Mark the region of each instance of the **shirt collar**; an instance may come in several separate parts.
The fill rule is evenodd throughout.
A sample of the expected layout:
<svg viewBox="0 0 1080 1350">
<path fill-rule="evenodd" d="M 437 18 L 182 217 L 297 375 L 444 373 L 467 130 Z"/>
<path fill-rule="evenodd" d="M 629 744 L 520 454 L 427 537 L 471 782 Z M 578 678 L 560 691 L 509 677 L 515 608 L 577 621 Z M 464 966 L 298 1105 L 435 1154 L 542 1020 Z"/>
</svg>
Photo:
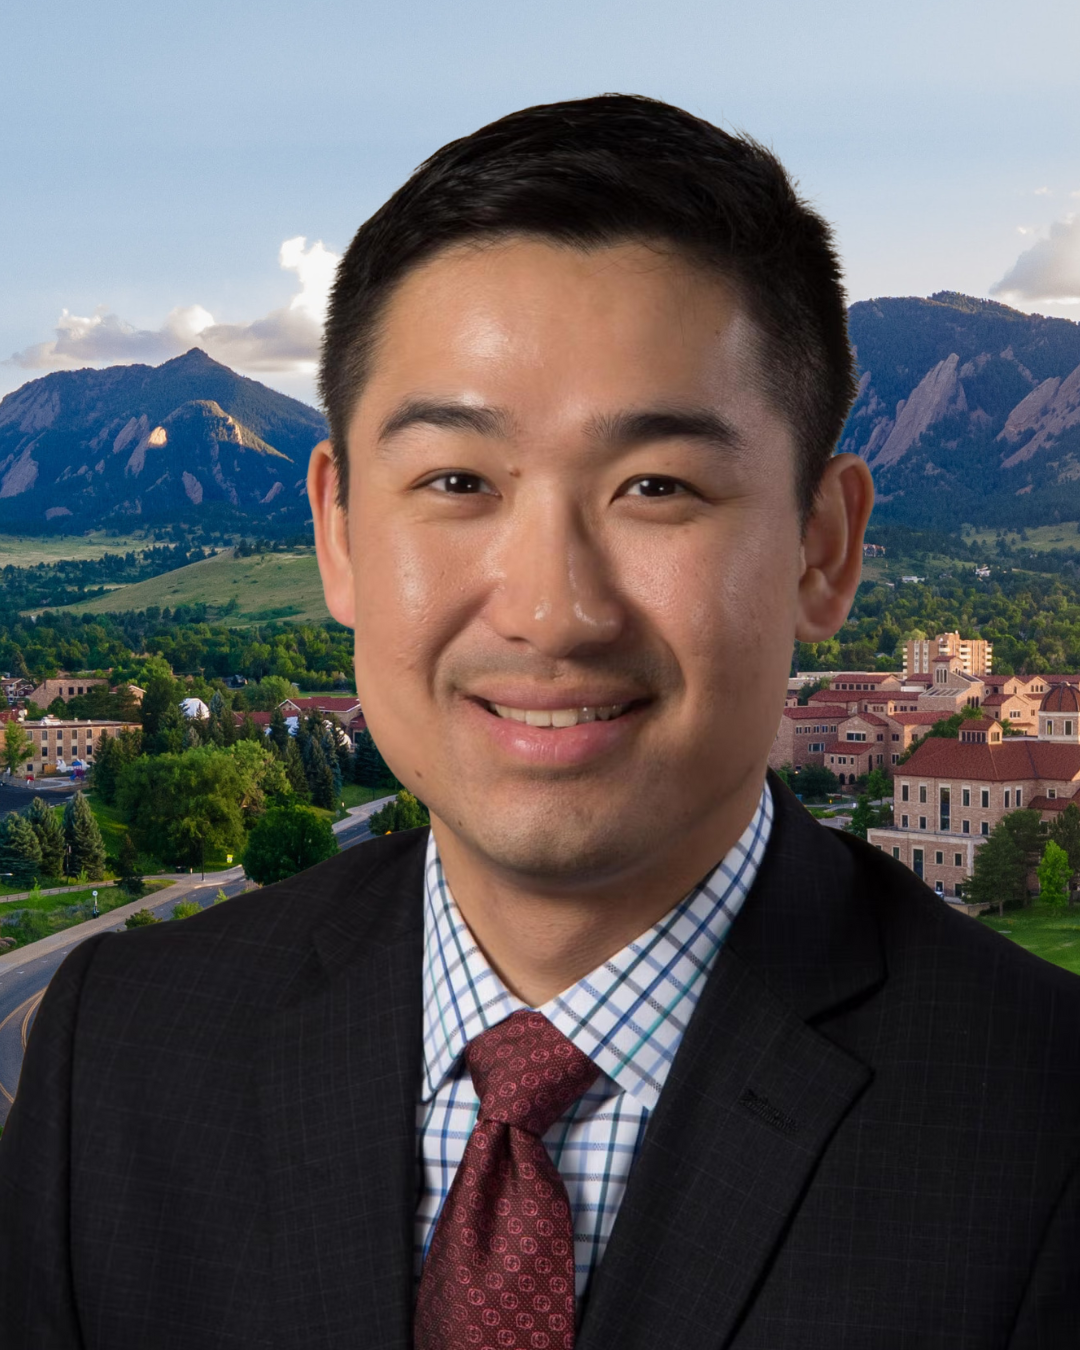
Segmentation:
<svg viewBox="0 0 1080 1350">
<path fill-rule="evenodd" d="M 650 929 L 539 1009 L 607 1075 L 651 1110 L 655 1105 L 679 1041 L 730 926 L 756 876 L 771 830 L 774 803 L 766 780 L 752 819 L 733 847 L 697 885 Z M 446 882 L 433 832 L 429 831 L 425 867 L 423 1002 L 424 1006 L 424 1072 L 421 1093 L 423 1102 L 431 1100 L 447 1079 L 461 1071 L 459 1060 L 467 1041 L 528 1005 L 511 993 L 491 968 L 465 922 Z"/>
</svg>

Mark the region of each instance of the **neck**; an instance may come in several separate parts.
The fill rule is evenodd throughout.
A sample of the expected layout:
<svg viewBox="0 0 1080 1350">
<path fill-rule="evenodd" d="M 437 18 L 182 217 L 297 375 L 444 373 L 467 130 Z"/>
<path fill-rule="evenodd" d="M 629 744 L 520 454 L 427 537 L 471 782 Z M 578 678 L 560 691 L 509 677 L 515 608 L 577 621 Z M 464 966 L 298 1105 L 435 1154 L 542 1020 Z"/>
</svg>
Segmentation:
<svg viewBox="0 0 1080 1350">
<path fill-rule="evenodd" d="M 761 791 L 761 777 L 753 774 L 723 805 L 723 809 L 678 834 L 672 847 L 636 860 L 586 889 L 539 891 L 535 878 L 521 878 L 505 872 L 432 813 L 431 822 L 446 882 L 467 925 L 489 964 L 511 993 L 536 1009 L 580 980 L 653 926 L 674 907 L 723 859 L 752 819 Z"/>
</svg>

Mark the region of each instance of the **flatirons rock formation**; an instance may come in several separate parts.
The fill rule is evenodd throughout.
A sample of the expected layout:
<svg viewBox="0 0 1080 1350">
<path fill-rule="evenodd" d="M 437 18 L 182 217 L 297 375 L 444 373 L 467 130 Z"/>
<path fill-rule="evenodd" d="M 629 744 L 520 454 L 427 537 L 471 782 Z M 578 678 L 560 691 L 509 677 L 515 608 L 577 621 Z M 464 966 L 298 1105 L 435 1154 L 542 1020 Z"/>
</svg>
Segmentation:
<svg viewBox="0 0 1080 1350">
<path fill-rule="evenodd" d="M 305 480 L 309 451 L 326 433 L 326 422 L 315 409 L 234 372 L 195 349 L 158 367 L 135 365 L 54 373 L 27 384 L 0 401 L 0 529 L 13 530 L 47 524 L 76 531 L 103 525 L 196 518 L 209 512 L 258 518 L 307 519 Z"/>
<path fill-rule="evenodd" d="M 848 313 L 860 374 L 859 395 L 841 438 L 840 449 L 862 455 L 873 472 L 878 493 L 874 517 L 912 525 L 953 528 L 963 522 L 1007 527 L 1080 519 L 1080 325 L 1068 320 L 1027 315 L 1003 305 L 943 291 L 927 299 L 895 298 L 856 303 Z"/>
</svg>

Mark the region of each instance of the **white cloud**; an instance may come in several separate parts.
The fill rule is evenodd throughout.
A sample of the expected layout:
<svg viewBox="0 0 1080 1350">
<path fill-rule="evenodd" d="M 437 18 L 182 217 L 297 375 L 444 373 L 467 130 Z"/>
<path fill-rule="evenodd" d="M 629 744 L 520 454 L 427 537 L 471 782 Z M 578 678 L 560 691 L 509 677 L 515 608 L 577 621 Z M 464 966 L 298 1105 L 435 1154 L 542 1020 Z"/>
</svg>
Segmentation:
<svg viewBox="0 0 1080 1350">
<path fill-rule="evenodd" d="M 1037 242 L 1020 256 L 1009 272 L 991 288 L 989 293 L 1011 302 L 1044 301 L 1060 303 L 1080 303 L 1080 216 L 1071 215 L 1051 225 L 1048 237 Z"/>
<path fill-rule="evenodd" d="M 299 289 L 287 306 L 247 323 L 217 323 L 210 312 L 198 304 L 173 309 L 158 330 L 137 329 L 102 306 L 91 316 L 77 316 L 63 310 L 53 339 L 15 353 L 4 363 L 30 370 L 69 369 L 104 363 L 162 362 L 198 345 L 214 358 L 236 368 L 258 372 L 309 373 L 315 368 L 330 288 L 339 258 L 318 240 L 308 247 L 305 236 L 285 240 L 279 252 L 279 266 L 298 275 Z"/>
<path fill-rule="evenodd" d="M 1048 186 L 1044 186 L 1034 190 L 1034 195 L 1038 195 L 1043 196 L 1050 195 L 1050 190 Z"/>
</svg>

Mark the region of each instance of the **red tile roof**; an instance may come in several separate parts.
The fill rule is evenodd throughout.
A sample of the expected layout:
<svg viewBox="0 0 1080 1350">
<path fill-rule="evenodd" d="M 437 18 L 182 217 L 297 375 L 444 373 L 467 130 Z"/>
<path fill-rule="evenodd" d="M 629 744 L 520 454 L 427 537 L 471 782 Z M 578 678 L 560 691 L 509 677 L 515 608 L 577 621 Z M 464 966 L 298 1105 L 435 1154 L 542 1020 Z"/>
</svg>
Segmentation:
<svg viewBox="0 0 1080 1350">
<path fill-rule="evenodd" d="M 833 672 L 831 678 L 834 683 L 840 680 L 850 681 L 855 680 L 873 685 L 900 678 L 892 673 L 874 673 L 853 671 L 855 672 Z"/>
<path fill-rule="evenodd" d="M 921 741 L 909 760 L 902 768 L 904 775 L 946 778 L 963 778 L 974 781 L 1011 781 L 1027 779 L 1045 779 L 1053 781 L 1067 781 L 1080 778 L 1080 745 L 1058 744 L 1025 737 L 1004 739 L 998 746 L 943 738 L 927 738 Z"/>
<path fill-rule="evenodd" d="M 817 691 L 809 696 L 809 703 L 827 703 L 858 702 L 865 698 L 875 696 L 867 691 L 843 690 L 830 689 Z"/>
<path fill-rule="evenodd" d="M 876 743 L 868 742 L 847 742 L 839 739 L 825 743 L 823 753 L 830 753 L 845 754 L 856 756 L 874 752 L 876 748 Z"/>
<path fill-rule="evenodd" d="M 1040 794 L 1033 797 L 1029 804 L 1029 809 L 1041 811 L 1062 812 L 1074 799 L 1070 797 L 1061 797 L 1051 798 Z"/>
<path fill-rule="evenodd" d="M 834 717 L 839 720 L 851 716 L 849 710 L 845 707 L 817 704 L 812 706 L 808 705 L 802 706 L 786 707 L 782 710 L 783 716 L 796 720 L 807 719 L 828 719 Z"/>
<path fill-rule="evenodd" d="M 865 722 L 871 725 L 882 726 L 887 726 L 888 722 L 886 718 L 874 713 L 863 712 L 851 714 L 852 719 L 856 717 Z"/>
<path fill-rule="evenodd" d="M 293 697 L 283 702 L 292 704 L 305 711 L 312 710 L 340 713 L 348 712 L 360 707 L 360 700 L 356 695 L 343 696 L 333 696 L 317 695 L 309 697 Z"/>
<path fill-rule="evenodd" d="M 889 716 L 888 721 L 902 725 L 932 725 L 938 721 L 943 720 L 943 714 L 936 712 L 923 711 L 910 713 L 894 713 Z"/>
<path fill-rule="evenodd" d="M 998 706 L 1003 704 L 1010 698 L 1016 697 L 1016 695 L 993 694 L 983 698 L 982 702 L 982 706 Z"/>
</svg>

